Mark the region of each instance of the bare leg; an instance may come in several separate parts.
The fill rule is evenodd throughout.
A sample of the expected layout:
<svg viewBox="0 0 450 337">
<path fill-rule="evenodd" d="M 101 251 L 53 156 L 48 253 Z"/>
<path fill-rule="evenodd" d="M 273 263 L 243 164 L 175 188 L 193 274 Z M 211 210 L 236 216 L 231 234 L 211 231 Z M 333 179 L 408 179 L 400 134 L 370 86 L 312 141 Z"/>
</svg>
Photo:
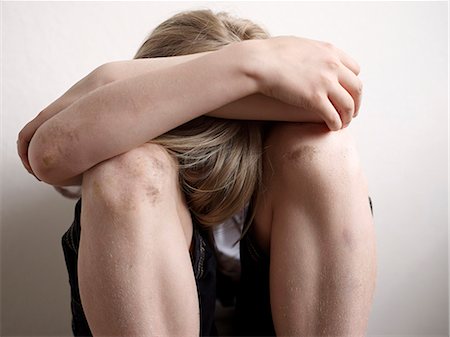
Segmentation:
<svg viewBox="0 0 450 337">
<path fill-rule="evenodd" d="M 265 190 L 258 203 L 254 234 L 260 245 L 271 253 L 270 282 L 271 306 L 275 329 L 278 336 L 363 336 L 366 330 L 375 284 L 376 271 L 375 238 L 365 179 L 360 167 L 355 147 L 347 129 L 330 133 L 326 127 L 318 124 L 283 123 L 275 127 L 267 141 L 268 149 L 265 155 L 264 174 Z"/>
<path fill-rule="evenodd" d="M 192 239 L 192 222 L 178 185 L 176 163 L 161 146 L 153 144 L 147 144 L 97 165 L 84 174 L 82 190 L 81 234 L 78 265 L 80 295 L 89 325 L 94 336 L 199 336 L 199 307 L 196 286 L 188 249 Z"/>
</svg>

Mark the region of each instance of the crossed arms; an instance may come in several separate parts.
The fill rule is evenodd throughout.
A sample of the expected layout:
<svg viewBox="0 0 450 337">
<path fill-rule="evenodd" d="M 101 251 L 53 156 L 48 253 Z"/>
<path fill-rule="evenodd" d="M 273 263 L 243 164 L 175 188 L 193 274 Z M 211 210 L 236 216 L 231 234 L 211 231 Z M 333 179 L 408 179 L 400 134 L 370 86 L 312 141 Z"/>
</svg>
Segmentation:
<svg viewBox="0 0 450 337">
<path fill-rule="evenodd" d="M 260 40 L 252 40 L 234 43 L 217 51 L 182 56 L 114 62 L 102 65 L 78 82 L 25 126 L 19 134 L 18 151 L 24 165 L 31 174 L 52 185 L 69 185 L 80 184 L 83 172 L 100 162 L 132 149 L 186 122 L 202 115 L 220 118 L 304 122 L 325 122 L 332 131 L 345 127 L 358 113 L 361 96 L 362 84 L 358 77 L 359 65 L 342 51 L 327 43 L 291 36 Z"/>
</svg>

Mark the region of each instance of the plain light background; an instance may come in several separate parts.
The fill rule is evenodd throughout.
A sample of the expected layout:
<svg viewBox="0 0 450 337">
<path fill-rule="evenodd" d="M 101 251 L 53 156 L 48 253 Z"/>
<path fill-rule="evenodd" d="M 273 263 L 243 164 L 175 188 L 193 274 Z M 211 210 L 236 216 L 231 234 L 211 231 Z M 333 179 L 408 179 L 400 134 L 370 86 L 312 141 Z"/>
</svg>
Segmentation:
<svg viewBox="0 0 450 337">
<path fill-rule="evenodd" d="M 24 170 L 16 153 L 17 132 L 35 115 L 65 92 L 70 86 L 101 64 L 115 60 L 131 59 L 144 39 L 156 25 L 181 10 L 206 8 L 225 10 L 261 24 L 273 35 L 297 35 L 331 42 L 353 56 L 361 65 L 364 94 L 361 112 L 350 126 L 356 136 L 374 204 L 375 222 L 378 246 L 378 278 L 375 298 L 369 324 L 369 335 L 448 336 L 448 244 L 447 119 L 448 59 L 447 2 L 313 2 L 102 2 L 3 2 L 2 25 L 2 143 L 1 272 L 2 335 L 53 336 L 70 336 L 70 297 L 68 279 L 60 242 L 62 235 L 71 224 L 75 202 L 64 198 L 47 185 L 36 180 Z"/>
</svg>

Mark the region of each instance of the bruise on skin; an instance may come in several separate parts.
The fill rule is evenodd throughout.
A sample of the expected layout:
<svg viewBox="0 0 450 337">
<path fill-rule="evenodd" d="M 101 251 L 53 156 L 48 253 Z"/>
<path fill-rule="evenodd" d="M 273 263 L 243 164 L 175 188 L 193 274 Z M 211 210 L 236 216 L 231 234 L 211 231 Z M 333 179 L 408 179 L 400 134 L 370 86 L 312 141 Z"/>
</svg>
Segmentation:
<svg viewBox="0 0 450 337">
<path fill-rule="evenodd" d="M 162 185 L 165 180 L 163 176 L 165 171 L 168 169 L 164 162 L 152 156 L 151 160 L 137 160 L 132 169 L 133 175 L 143 182 L 143 185 L 142 185 L 145 196 L 151 204 L 158 204 L 161 200 L 161 189 Z"/>
<path fill-rule="evenodd" d="M 44 167 L 48 168 L 52 166 L 55 162 L 55 157 L 52 155 L 45 155 L 42 157 L 42 161 L 44 165 Z"/>
<path fill-rule="evenodd" d="M 305 145 L 299 148 L 288 152 L 284 154 L 284 157 L 289 160 L 294 162 L 301 161 L 305 160 L 312 161 L 318 152 L 318 150 L 316 147 L 309 145 Z"/>
<path fill-rule="evenodd" d="M 151 162 L 154 169 L 157 170 L 165 170 L 166 168 L 163 162 L 160 160 L 156 158 L 152 158 Z"/>
<path fill-rule="evenodd" d="M 124 155 L 121 155 L 112 160 L 111 168 L 106 168 L 104 172 L 100 173 L 100 177 L 93 180 L 90 184 L 92 189 L 92 193 L 107 202 L 112 202 L 116 205 L 120 205 L 121 211 L 135 211 L 141 203 L 154 205 L 162 202 L 163 198 L 164 185 L 168 183 L 165 176 L 169 168 L 166 162 L 152 155 L 148 155 L 144 152 L 138 152 L 134 151 Z M 106 198 L 102 197 L 111 194 Z M 110 206 L 114 209 L 114 204 Z"/>
<path fill-rule="evenodd" d="M 101 195 L 102 191 L 102 189 L 99 183 L 97 182 L 99 181 L 94 181 L 93 184 L 93 191 L 97 196 Z"/>
<path fill-rule="evenodd" d="M 151 185 L 148 185 L 146 188 L 146 195 L 149 199 L 150 203 L 155 204 L 159 201 L 160 198 L 159 197 L 160 191 L 155 187 Z"/>
<path fill-rule="evenodd" d="M 57 120 L 56 120 L 44 127 L 48 129 L 41 136 L 42 143 L 45 148 L 49 150 L 42 156 L 42 163 L 45 168 L 49 168 L 56 164 L 58 160 L 60 162 L 69 158 L 71 154 L 69 149 L 66 147 L 79 143 L 79 134 L 78 130 L 74 129 L 69 126 L 62 124 Z"/>
</svg>

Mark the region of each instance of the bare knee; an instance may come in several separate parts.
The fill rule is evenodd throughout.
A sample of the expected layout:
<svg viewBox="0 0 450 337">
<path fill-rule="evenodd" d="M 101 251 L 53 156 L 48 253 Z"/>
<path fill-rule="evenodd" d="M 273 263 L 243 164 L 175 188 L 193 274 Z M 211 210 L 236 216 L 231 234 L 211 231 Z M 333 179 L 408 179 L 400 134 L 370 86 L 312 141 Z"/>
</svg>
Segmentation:
<svg viewBox="0 0 450 337">
<path fill-rule="evenodd" d="M 268 146 L 267 154 L 278 180 L 297 184 L 315 183 L 316 185 L 322 183 L 326 186 L 331 182 L 345 182 L 352 179 L 357 175 L 361 175 L 361 168 L 354 140 L 347 128 L 331 132 L 324 124 L 302 123 L 283 123 L 276 126 L 272 131 L 266 145 Z"/>
<path fill-rule="evenodd" d="M 298 124 L 284 123 L 273 130 L 267 142 L 268 147 L 267 154 L 273 168 L 273 176 L 271 185 L 273 193 L 272 202 L 274 213 L 282 217 L 289 213 L 300 222 L 306 223 L 311 222 L 316 230 L 320 230 L 322 235 L 329 234 L 328 238 L 332 239 L 349 247 L 354 247 L 368 238 L 362 237 L 361 223 L 371 223 L 372 219 L 369 203 L 367 182 L 359 161 L 355 143 L 348 129 L 330 132 L 326 126 L 311 124 Z"/>
<path fill-rule="evenodd" d="M 178 173 L 175 159 L 170 156 L 166 149 L 159 145 L 147 143 L 127 152 L 100 163 L 89 170 L 83 175 L 83 194 L 87 193 L 91 193 L 97 201 L 102 202 L 109 207 L 119 206 L 122 210 L 128 207 L 134 208 L 136 203 L 143 202 L 153 204 L 157 204 L 166 198 L 173 197 L 177 187 L 177 175 Z"/>
</svg>

